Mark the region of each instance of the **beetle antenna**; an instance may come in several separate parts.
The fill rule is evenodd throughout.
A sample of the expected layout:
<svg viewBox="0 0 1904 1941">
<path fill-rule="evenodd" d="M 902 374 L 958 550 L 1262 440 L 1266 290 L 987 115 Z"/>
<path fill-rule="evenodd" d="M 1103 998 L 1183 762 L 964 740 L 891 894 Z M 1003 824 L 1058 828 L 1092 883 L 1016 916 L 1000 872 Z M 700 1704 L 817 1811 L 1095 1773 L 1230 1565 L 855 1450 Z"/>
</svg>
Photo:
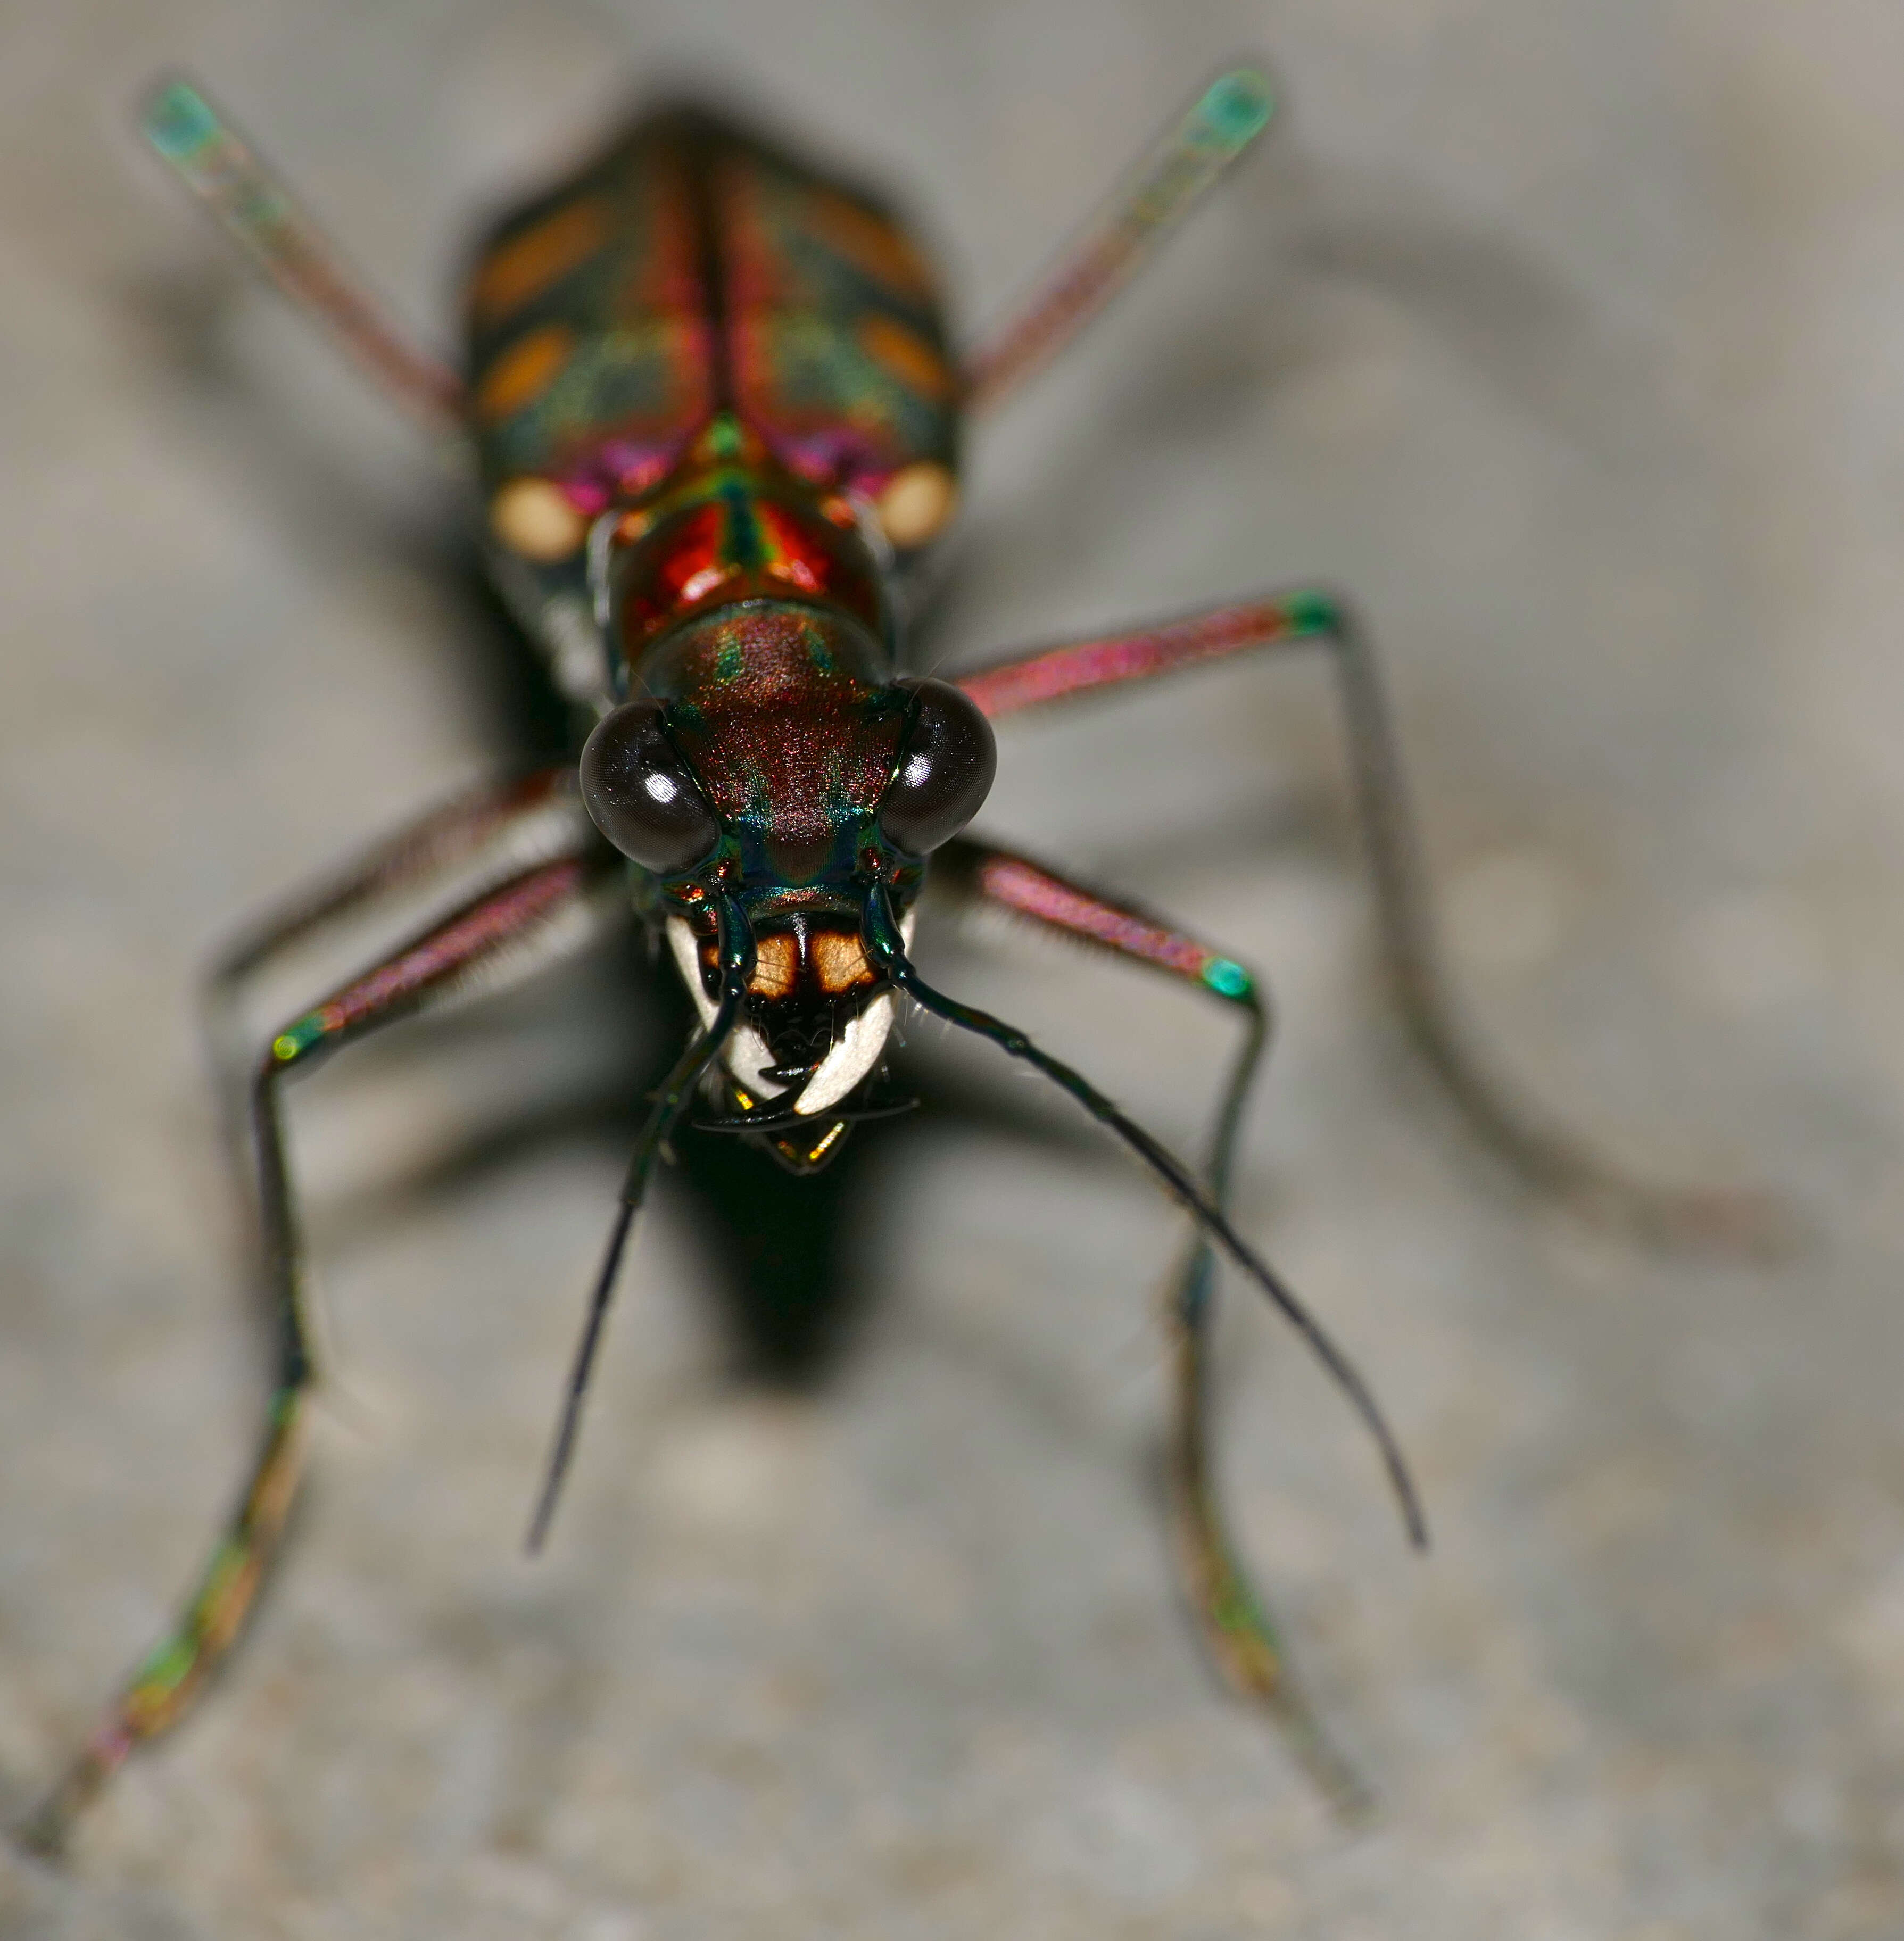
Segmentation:
<svg viewBox="0 0 1904 1941">
<path fill-rule="evenodd" d="M 732 1035 L 755 962 L 755 944 L 746 918 L 731 898 L 723 894 L 714 903 L 719 923 L 717 951 L 723 974 L 721 995 L 712 1017 L 686 1047 L 657 1093 L 629 1164 L 618 1209 L 570 1375 L 558 1430 L 526 1540 L 526 1549 L 533 1556 L 543 1547 L 577 1439 L 582 1411 L 624 1252 L 654 1166 L 700 1083 Z"/>
<path fill-rule="evenodd" d="M 907 957 L 886 886 L 876 884 L 866 905 L 865 933 L 869 954 L 883 973 L 924 1009 L 964 1030 L 986 1038 L 1052 1079 L 1138 1156 L 1208 1235 L 1260 1288 L 1306 1341 L 1365 1424 L 1377 1446 L 1410 1542 L 1418 1550 L 1427 1548 L 1428 1531 L 1420 1498 L 1400 1444 L 1363 1377 L 1298 1297 L 1241 1236 L 1179 1159 L 1074 1069 L 1040 1049 L 1019 1029 L 984 1011 L 964 1004 L 927 984 Z"/>
</svg>

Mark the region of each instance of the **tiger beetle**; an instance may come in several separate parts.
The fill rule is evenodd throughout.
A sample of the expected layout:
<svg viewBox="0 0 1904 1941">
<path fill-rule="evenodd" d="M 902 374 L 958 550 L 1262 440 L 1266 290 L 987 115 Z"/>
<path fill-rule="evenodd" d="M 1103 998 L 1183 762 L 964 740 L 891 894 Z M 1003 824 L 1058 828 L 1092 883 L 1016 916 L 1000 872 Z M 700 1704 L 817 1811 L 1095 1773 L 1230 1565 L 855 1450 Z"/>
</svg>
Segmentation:
<svg viewBox="0 0 1904 1941">
<path fill-rule="evenodd" d="M 1263 75 L 1242 68 L 1221 75 L 1140 160 L 1125 190 L 1001 328 L 962 356 L 950 350 L 931 270 L 903 225 L 882 204 L 701 110 L 674 108 L 640 118 L 585 168 L 513 211 L 487 236 L 467 287 L 465 376 L 414 347 L 367 296 L 272 170 L 193 84 L 160 84 L 142 112 L 150 143 L 267 278 L 332 332 L 399 406 L 472 445 L 482 488 L 489 573 L 582 724 L 567 762 L 448 801 L 276 915 L 218 964 L 212 995 L 227 1010 L 280 955 L 380 903 L 466 869 L 483 873 L 469 900 L 274 1031 L 249 1059 L 249 1145 L 277 1350 L 263 1435 L 231 1518 L 173 1629 L 133 1673 L 23 1836 L 48 1852 L 131 1752 L 182 1718 L 244 1629 L 286 1523 L 314 1379 L 297 1211 L 281 1122 L 285 1082 L 390 1022 L 524 979 L 633 917 L 678 968 L 699 1026 L 650 1100 L 594 1289 L 527 1540 L 539 1548 L 549 1531 L 624 1252 L 652 1172 L 694 1107 L 797 1175 L 826 1167 L 859 1120 L 890 1110 L 884 1067 L 900 998 L 1042 1072 L 1123 1145 L 1188 1215 L 1196 1239 L 1172 1301 L 1174 1498 L 1186 1586 L 1220 1671 L 1288 1726 L 1297 1755 L 1338 1799 L 1354 1786 L 1300 1703 L 1259 1597 L 1229 1537 L 1211 1476 L 1208 1371 L 1215 1258 L 1223 1256 L 1295 1326 L 1371 1431 L 1414 1543 L 1426 1527 L 1401 1452 L 1360 1375 L 1227 1212 L 1237 1136 L 1271 1018 L 1262 980 L 1229 951 L 1022 854 L 961 835 L 993 781 L 999 719 L 1255 650 L 1320 647 L 1336 673 L 1389 971 L 1411 1035 L 1481 1135 L 1535 1184 L 1649 1234 L 1717 1246 L 1750 1243 L 1765 1211 L 1753 1195 L 1657 1190 L 1626 1179 L 1508 1100 L 1468 1050 L 1445 997 L 1385 695 L 1368 637 L 1338 597 L 1288 591 L 1012 656 L 952 680 L 904 673 L 903 605 L 912 569 L 954 518 L 962 419 L 998 406 L 1091 319 L 1265 128 L 1273 102 Z M 927 980 L 911 955 L 914 912 L 927 882 L 952 901 L 1007 914 L 1204 992 L 1236 1018 L 1242 1035 L 1201 1167 L 1173 1154 L 1067 1062 Z"/>
</svg>

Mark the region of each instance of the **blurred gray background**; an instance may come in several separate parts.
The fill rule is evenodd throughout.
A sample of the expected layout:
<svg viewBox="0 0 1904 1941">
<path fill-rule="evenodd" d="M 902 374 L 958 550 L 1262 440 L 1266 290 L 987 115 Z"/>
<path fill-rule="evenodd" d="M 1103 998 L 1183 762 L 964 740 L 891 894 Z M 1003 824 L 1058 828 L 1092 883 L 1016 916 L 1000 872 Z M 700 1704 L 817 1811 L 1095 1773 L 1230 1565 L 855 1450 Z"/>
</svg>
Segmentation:
<svg viewBox="0 0 1904 1941">
<path fill-rule="evenodd" d="M 702 87 L 888 185 L 916 211 L 967 327 L 995 311 L 1214 66 L 1240 50 L 1273 62 L 1289 112 L 1273 138 L 1112 319 L 976 442 L 934 651 L 953 662 L 1271 585 L 1322 576 L 1353 589 L 1387 653 L 1465 1002 L 1502 1062 L 1606 1148 L 1670 1177 L 1784 1184 L 1816 1230 L 1773 1270 L 1653 1257 L 1530 1202 L 1478 1154 L 1398 1044 L 1375 971 L 1322 668 L 1238 666 L 1061 723 L 1013 728 L 984 827 L 1178 911 L 1264 967 L 1285 1033 L 1252 1122 L 1243 1218 L 1360 1356 L 1414 1454 L 1439 1540 L 1427 1561 L 1404 1552 L 1365 1447 L 1307 1360 L 1253 1306 L 1232 1301 L 1224 1460 L 1239 1518 L 1302 1667 L 1382 1808 L 1369 1829 L 1335 1822 L 1257 1719 L 1207 1677 L 1178 1605 L 1160 1529 L 1156 1295 L 1180 1243 L 1162 1201 L 985 1049 L 914 1029 L 928 1069 L 1001 1117 L 930 1120 L 876 1160 L 854 1230 L 864 1236 L 864 1307 L 834 1375 L 802 1397 L 736 1378 L 693 1214 L 665 1197 L 628 1279 L 564 1521 L 532 1567 L 519 1533 L 628 1133 L 624 1081 L 643 1032 L 613 953 L 493 1009 L 338 1063 L 298 1096 L 333 1381 L 292 1564 L 215 1703 L 121 1781 L 60 1875 L 0 1860 L 8 1937 L 1435 1937 L 1435 1941 L 1851 1941 L 1904 1933 L 1904 12 L 1875 0 L 16 0 L 0 9 L 0 598 L 5 613 L 4 1281 L 0 1282 L 0 1808 L 23 1808 L 197 1568 L 256 1418 L 256 1347 L 193 1022 L 193 980 L 209 944 L 284 887 L 477 774 L 505 745 L 473 671 L 481 622 L 455 568 L 458 484 L 422 442 L 255 289 L 129 133 L 136 90 L 157 67 L 202 74 L 307 194 L 377 286 L 446 341 L 474 227 L 585 148 L 631 100 Z M 1191 998 L 1096 964 L 943 936 L 929 966 L 963 993 L 1008 1008 L 1174 1139 L 1195 1138 L 1227 1042 Z"/>
</svg>

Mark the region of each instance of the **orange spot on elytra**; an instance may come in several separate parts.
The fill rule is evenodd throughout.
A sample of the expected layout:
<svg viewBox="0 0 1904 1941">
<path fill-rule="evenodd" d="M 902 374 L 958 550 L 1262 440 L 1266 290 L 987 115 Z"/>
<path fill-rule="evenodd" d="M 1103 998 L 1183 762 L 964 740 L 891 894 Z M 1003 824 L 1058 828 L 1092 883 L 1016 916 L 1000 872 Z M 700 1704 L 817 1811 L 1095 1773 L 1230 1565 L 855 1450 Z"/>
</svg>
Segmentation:
<svg viewBox="0 0 1904 1941">
<path fill-rule="evenodd" d="M 860 347 L 872 359 L 907 386 L 933 399 L 945 398 L 952 389 L 952 376 L 943 354 L 930 342 L 888 316 L 875 311 L 860 322 L 857 334 Z"/>
<path fill-rule="evenodd" d="M 476 389 L 473 402 L 478 418 L 494 423 L 512 415 L 543 396 L 567 363 L 573 346 L 573 333 L 564 326 L 551 325 L 530 332 L 506 350 L 484 373 Z"/>
<path fill-rule="evenodd" d="M 608 214 L 599 200 L 590 199 L 567 205 L 526 231 L 498 245 L 479 265 L 472 290 L 472 313 L 479 322 L 491 322 L 523 307 L 595 253 L 608 238 Z"/>
<path fill-rule="evenodd" d="M 814 192 L 798 216 L 803 215 L 824 243 L 898 295 L 919 297 L 930 295 L 932 280 L 924 263 L 908 237 L 890 219 L 873 213 L 839 193 L 822 189 Z"/>
</svg>

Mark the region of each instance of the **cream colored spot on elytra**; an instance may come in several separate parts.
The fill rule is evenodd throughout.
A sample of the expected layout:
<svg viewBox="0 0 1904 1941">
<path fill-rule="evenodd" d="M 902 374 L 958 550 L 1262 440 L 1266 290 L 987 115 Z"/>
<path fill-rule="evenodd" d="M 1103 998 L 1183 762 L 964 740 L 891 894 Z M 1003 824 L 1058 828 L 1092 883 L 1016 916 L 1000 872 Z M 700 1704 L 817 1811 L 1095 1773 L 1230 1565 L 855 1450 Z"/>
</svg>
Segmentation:
<svg viewBox="0 0 1904 1941">
<path fill-rule="evenodd" d="M 948 467 L 935 461 L 920 461 L 903 469 L 892 477 L 879 495 L 876 508 L 881 524 L 892 545 L 903 551 L 922 545 L 943 530 L 957 505 L 957 485 Z"/>
<path fill-rule="evenodd" d="M 509 482 L 498 491 L 491 506 L 491 525 L 497 539 L 512 552 L 538 563 L 551 564 L 570 558 L 580 549 L 585 535 L 587 521 L 558 485 L 545 479 L 524 477 Z"/>
</svg>

